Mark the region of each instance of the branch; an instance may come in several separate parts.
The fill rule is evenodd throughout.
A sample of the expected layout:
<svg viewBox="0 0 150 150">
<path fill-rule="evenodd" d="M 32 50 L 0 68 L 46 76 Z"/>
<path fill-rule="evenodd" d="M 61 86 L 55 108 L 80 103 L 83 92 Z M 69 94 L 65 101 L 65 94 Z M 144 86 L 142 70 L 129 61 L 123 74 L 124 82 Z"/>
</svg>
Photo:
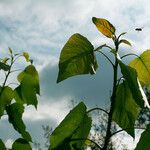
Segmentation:
<svg viewBox="0 0 150 150">
<path fill-rule="evenodd" d="M 119 133 L 126 130 L 127 129 L 133 129 L 131 128 L 124 128 L 126 129 L 121 129 L 111 134 L 111 137 L 118 133 Z M 146 128 L 139 127 L 135 127 L 134 129 L 138 129 L 145 130 Z"/>
<path fill-rule="evenodd" d="M 105 110 L 101 108 L 97 107 L 95 108 L 93 108 L 87 111 L 87 113 L 89 113 L 96 110 L 100 110 L 104 112 L 108 115 L 110 114 Z"/>
<path fill-rule="evenodd" d="M 128 54 L 127 54 L 121 57 L 121 59 L 128 56 L 132 55 L 138 57 L 138 58 L 140 57 L 136 54 L 132 53 Z"/>
<path fill-rule="evenodd" d="M 83 141 L 87 140 L 96 145 L 98 149 L 99 148 L 101 150 L 102 149 L 97 143 L 90 139 L 86 138 L 79 138 L 75 139 L 71 139 L 70 142 L 73 141 Z"/>
</svg>

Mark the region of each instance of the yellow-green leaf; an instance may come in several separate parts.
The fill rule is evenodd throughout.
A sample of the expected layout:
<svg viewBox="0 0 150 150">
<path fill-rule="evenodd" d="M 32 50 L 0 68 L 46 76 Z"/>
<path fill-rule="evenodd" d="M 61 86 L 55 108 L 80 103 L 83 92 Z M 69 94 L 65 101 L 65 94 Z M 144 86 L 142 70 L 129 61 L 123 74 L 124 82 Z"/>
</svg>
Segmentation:
<svg viewBox="0 0 150 150">
<path fill-rule="evenodd" d="M 11 48 L 8 48 L 10 54 L 14 53 L 13 52 Z"/>
<path fill-rule="evenodd" d="M 135 69 L 136 69 L 138 76 L 138 78 L 140 82 L 142 85 L 142 86 L 146 85 L 148 88 L 149 91 L 150 89 L 150 50 L 147 50 L 143 52 L 139 57 L 134 59 L 134 60 L 129 63 L 129 66 Z"/>
<path fill-rule="evenodd" d="M 125 39 L 121 39 L 119 43 L 119 44 L 123 43 L 127 45 L 132 46 L 130 42 L 129 41 Z"/>
<path fill-rule="evenodd" d="M 27 52 L 23 52 L 23 55 L 27 62 L 31 61 L 30 60 L 29 58 L 30 58 L 28 53 Z"/>
<path fill-rule="evenodd" d="M 115 34 L 116 29 L 115 28 L 108 20 L 102 18 L 98 18 L 94 17 L 92 19 L 93 22 L 96 26 L 99 31 L 104 35 L 109 38 L 113 38 L 113 37 Z"/>
</svg>

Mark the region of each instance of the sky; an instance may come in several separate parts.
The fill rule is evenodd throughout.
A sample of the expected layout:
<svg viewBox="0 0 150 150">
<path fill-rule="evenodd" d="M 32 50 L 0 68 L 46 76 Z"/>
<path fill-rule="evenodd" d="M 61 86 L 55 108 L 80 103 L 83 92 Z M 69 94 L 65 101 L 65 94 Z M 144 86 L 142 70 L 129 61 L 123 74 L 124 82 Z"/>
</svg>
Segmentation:
<svg viewBox="0 0 150 150">
<path fill-rule="evenodd" d="M 1 57 L 8 55 L 8 47 L 11 47 L 16 53 L 26 51 L 30 54 L 30 57 L 34 60 L 34 64 L 39 72 L 41 88 L 41 96 L 38 97 L 39 101 L 38 109 L 36 111 L 33 106 L 27 107 L 23 117 L 28 129 L 37 141 L 42 138 L 41 134 L 42 130 L 41 125 L 47 125 L 54 126 L 60 122 L 72 107 L 71 101 L 73 100 L 77 102 L 84 101 L 87 105 L 90 108 L 96 105 L 103 107 L 103 108 L 108 107 L 112 83 L 112 69 L 109 63 L 101 56 L 97 56 L 99 67 L 95 76 L 88 75 L 73 77 L 56 85 L 56 81 L 58 73 L 58 67 L 59 55 L 63 46 L 71 35 L 75 33 L 79 33 L 88 38 L 94 46 L 95 48 L 99 45 L 106 44 L 112 45 L 111 41 L 98 32 L 95 26 L 92 22 L 92 17 L 104 18 L 110 21 L 116 28 L 116 33 L 118 34 L 124 32 L 128 32 L 125 36 L 132 44 L 132 48 L 125 46 L 121 46 L 121 54 L 129 53 L 130 52 L 139 54 L 144 50 L 150 48 L 150 36 L 147 34 L 150 33 L 150 19 L 149 0 L 119 0 L 121 1 L 113 0 L 75 0 L 77 1 L 69 0 L 25 0 L 0 0 L 0 41 Z M 7 117 L 3 117 L 0 123 L 1 134 L 3 139 L 9 143 L 15 138 L 20 136 L 12 128 L 7 121 Z M 138 27 L 142 27 L 144 31 L 138 32 L 134 30 Z M 6 134 L 5 130 L 9 131 L 7 135 Z M 128 63 L 129 59 L 124 60 Z M 9 80 L 13 80 L 12 76 Z M 11 139 L 7 141 L 8 137 Z"/>
</svg>

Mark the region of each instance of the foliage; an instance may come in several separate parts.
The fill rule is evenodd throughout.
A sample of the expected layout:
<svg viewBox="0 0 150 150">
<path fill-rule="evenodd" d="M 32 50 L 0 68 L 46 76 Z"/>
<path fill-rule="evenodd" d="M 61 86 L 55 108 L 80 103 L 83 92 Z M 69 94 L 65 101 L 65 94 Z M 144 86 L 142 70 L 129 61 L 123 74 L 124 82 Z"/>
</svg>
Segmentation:
<svg viewBox="0 0 150 150">
<path fill-rule="evenodd" d="M 67 42 L 63 48 L 60 55 L 59 68 L 59 72 L 57 82 L 60 82 L 68 78 L 76 75 L 87 74 L 95 74 L 98 67 L 96 57 L 97 53 L 101 54 L 109 61 L 112 66 L 113 70 L 113 83 L 112 94 L 110 98 L 110 107 L 108 112 L 102 108 L 94 108 L 86 112 L 88 116 L 88 113 L 98 109 L 102 111 L 107 115 L 107 119 L 106 130 L 102 146 L 100 146 L 92 140 L 88 139 L 88 133 L 87 136 L 82 138 L 86 139 L 85 145 L 88 144 L 92 145 L 93 143 L 99 149 L 105 150 L 110 149 L 111 141 L 111 137 L 116 134 L 122 131 L 125 131 L 134 138 L 135 136 L 135 124 L 139 114 L 145 107 L 149 108 L 149 104 L 143 89 L 146 85 L 149 91 L 150 87 L 150 73 L 149 75 L 150 70 L 149 66 L 150 62 L 150 50 L 146 50 L 139 56 L 135 54 L 128 54 L 120 56 L 120 44 L 125 44 L 129 46 L 132 46 L 129 41 L 121 37 L 127 33 L 124 32 L 117 36 L 115 27 L 108 21 L 106 19 L 93 17 L 92 20 L 95 25 L 100 32 L 105 36 L 113 40 L 114 47 L 105 44 L 98 47 L 94 49 L 94 47 L 87 38 L 82 35 L 78 33 L 74 34 Z M 149 134 L 147 129 L 142 135 L 143 139 L 141 139 L 137 145 L 136 149 L 140 149 L 143 147 L 143 143 L 147 145 L 149 141 L 148 140 Z M 70 137 L 66 136 L 66 141 L 63 137 L 63 142 L 61 139 L 61 149 L 77 149 L 74 147 L 70 148 L 68 145 L 68 138 L 70 143 L 71 135 Z M 68 124 L 61 124 L 55 129 L 50 138 L 53 138 L 56 134 L 58 128 L 60 133 L 64 131 L 60 128 L 65 128 L 66 126 L 70 127 L 69 121 Z M 50 139 L 51 144 L 50 149 L 59 149 L 60 144 L 58 143 L 59 139 L 56 139 L 52 141 Z M 124 64 L 123 58 L 129 56 L 134 55 L 138 58 L 133 59 L 128 65 Z M 109 58 L 102 50 L 103 48 L 107 49 L 111 52 L 114 57 L 115 62 Z M 119 131 L 113 131 L 113 121 L 119 125 L 123 129 Z M 75 116 L 69 114 L 75 122 L 78 117 L 73 117 Z M 81 137 L 77 139 L 80 143 Z M 78 147 L 78 149 L 82 149 L 82 147 Z M 65 117 L 64 121 L 67 119 Z M 76 109 L 77 105 L 74 109 Z"/>
<path fill-rule="evenodd" d="M 5 77 L 4 81 L 0 86 L 0 117 L 4 116 L 2 115 L 7 115 L 8 117 L 8 121 L 12 124 L 14 129 L 19 133 L 20 133 L 21 137 L 14 142 L 12 146 L 12 150 L 16 150 L 20 149 L 24 150 L 28 150 L 32 149 L 29 143 L 33 141 L 32 140 L 31 136 L 27 130 L 26 132 L 26 127 L 22 119 L 22 116 L 26 105 L 34 105 L 36 108 L 38 103 L 37 98 L 37 94 L 40 94 L 39 77 L 35 67 L 31 64 L 29 55 L 26 51 L 21 54 L 14 54 L 12 49 L 10 47 L 9 49 L 9 57 L 4 57 L 6 58 L 1 59 L 0 65 L 0 69 L 5 73 Z M 8 79 L 11 75 L 20 70 L 19 70 L 15 68 L 15 64 L 19 58 L 25 58 L 26 62 L 28 63 L 24 70 L 18 74 L 16 78 L 18 79 L 17 87 L 13 85 L 16 85 L 16 83 L 8 83 Z M 1 139 L 0 144 L 0 149 L 3 149 L 2 150 L 6 149 Z"/>
</svg>

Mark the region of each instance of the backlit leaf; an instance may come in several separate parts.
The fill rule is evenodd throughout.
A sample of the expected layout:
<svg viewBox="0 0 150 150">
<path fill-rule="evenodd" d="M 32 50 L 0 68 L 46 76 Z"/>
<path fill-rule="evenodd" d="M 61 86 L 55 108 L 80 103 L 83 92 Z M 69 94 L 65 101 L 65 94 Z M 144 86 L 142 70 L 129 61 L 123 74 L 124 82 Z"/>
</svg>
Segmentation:
<svg viewBox="0 0 150 150">
<path fill-rule="evenodd" d="M 32 150 L 32 149 L 28 141 L 27 141 L 24 139 L 20 138 L 18 139 L 14 142 L 12 146 L 12 150 Z"/>
<path fill-rule="evenodd" d="M 123 75 L 123 76 L 126 80 L 127 82 L 133 97 L 133 98 L 138 105 L 142 108 L 143 108 L 146 104 L 148 108 L 149 106 L 149 105 L 146 97 L 140 84 L 137 77 L 137 73 L 135 69 L 130 67 L 131 66 L 127 66 L 120 61 L 119 65 L 120 64 L 121 71 Z"/>
<path fill-rule="evenodd" d="M 31 61 L 30 60 L 30 57 L 28 53 L 27 52 L 23 52 L 23 55 L 27 62 Z"/>
<path fill-rule="evenodd" d="M 28 141 L 32 141 L 30 134 L 26 131 L 26 127 L 22 119 L 22 115 L 24 111 L 24 106 L 18 103 L 14 103 L 6 107 L 6 110 L 9 118 L 9 122 L 13 125 L 14 129 L 19 132 L 22 136 L 22 137 Z"/>
<path fill-rule="evenodd" d="M 70 112 L 65 118 L 53 132 L 50 138 L 50 145 L 49 150 L 56 150 L 65 145 L 65 146 L 69 147 L 69 145 L 67 144 L 72 136 L 73 136 L 74 132 L 79 128 L 84 119 L 86 112 L 86 107 L 82 101 L 81 103 L 80 103 L 72 110 Z"/>
<path fill-rule="evenodd" d="M 37 107 L 37 98 L 36 94 L 40 94 L 40 92 L 39 77 L 38 73 L 33 65 L 30 65 L 26 67 L 24 71 L 19 74 L 17 78 L 20 83 L 21 83 L 15 90 L 15 97 L 16 101 L 21 100 L 22 98 L 22 102 L 26 103 L 28 105 L 32 104 L 33 105 L 36 107 Z"/>
<path fill-rule="evenodd" d="M 7 64 L 7 62 L 10 58 L 5 57 L 2 61 L 2 63 Z"/>
<path fill-rule="evenodd" d="M 139 142 L 138 142 L 136 147 L 135 150 L 149 150 L 150 148 L 150 140 L 149 142 L 150 138 L 150 123 L 147 127 L 147 128 L 142 134 L 140 138 Z"/>
<path fill-rule="evenodd" d="M 132 94 L 128 85 L 127 81 L 123 81 L 123 83 L 122 83 L 117 87 L 117 91 L 116 96 L 114 109 L 113 116 L 113 120 L 122 128 L 129 134 L 134 138 L 134 129 L 135 121 L 137 118 L 139 111 L 139 107 L 135 102 L 132 96 Z"/>
<path fill-rule="evenodd" d="M 147 50 L 143 52 L 139 57 L 134 59 L 134 60 L 130 62 L 129 66 L 130 66 L 135 69 L 136 69 L 140 83 L 143 85 L 146 85 L 150 91 L 150 50 Z"/>
<path fill-rule="evenodd" d="M 125 39 L 121 39 L 119 42 L 119 44 L 123 43 L 128 45 L 131 46 L 132 46 L 130 42 L 129 41 Z"/>
<path fill-rule="evenodd" d="M 98 66 L 97 63 L 94 53 L 94 48 L 92 44 L 84 37 L 81 35 L 77 33 L 77 34 L 72 35 L 63 48 L 60 55 L 59 66 L 59 72 L 57 80 L 57 83 L 68 78 L 76 75 L 87 74 L 95 74 Z"/>
<path fill-rule="evenodd" d="M 0 150 L 6 150 L 5 144 L 4 144 L 2 140 L 0 138 Z"/>
<path fill-rule="evenodd" d="M 93 22 L 96 26 L 99 31 L 104 35 L 109 38 L 113 38 L 113 37 L 115 34 L 116 29 L 115 28 L 108 20 L 102 18 L 98 18 L 94 17 L 92 19 Z"/>
<path fill-rule="evenodd" d="M 10 104 L 12 99 L 13 99 L 14 95 L 13 90 L 9 87 L 7 86 L 3 88 L 1 86 L 0 89 L 0 118 L 4 113 L 4 109 L 5 111 L 6 106 Z"/>
</svg>

